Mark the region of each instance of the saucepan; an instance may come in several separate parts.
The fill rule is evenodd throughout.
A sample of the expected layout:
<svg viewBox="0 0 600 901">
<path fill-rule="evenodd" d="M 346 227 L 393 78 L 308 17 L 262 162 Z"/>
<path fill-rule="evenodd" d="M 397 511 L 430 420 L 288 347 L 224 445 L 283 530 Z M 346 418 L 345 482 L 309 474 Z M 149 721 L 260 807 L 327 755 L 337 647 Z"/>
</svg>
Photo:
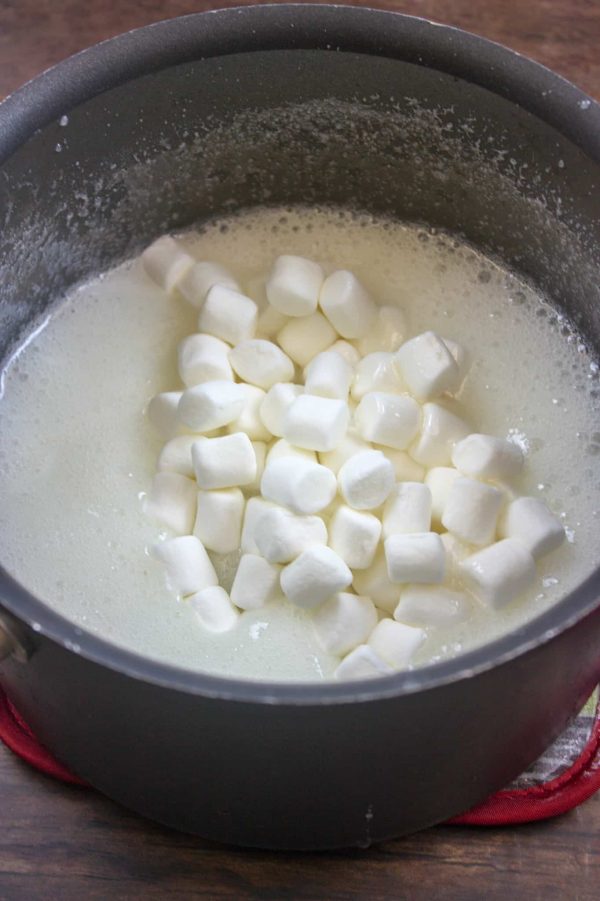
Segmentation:
<svg viewBox="0 0 600 901">
<path fill-rule="evenodd" d="M 124 260 L 165 231 L 179 230 L 210 216 L 258 204 L 329 204 L 384 214 L 453 232 L 507 264 L 542 290 L 600 350 L 600 106 L 558 76 L 509 50 L 450 27 L 370 9 L 301 5 L 234 8 L 162 22 L 105 42 L 66 61 L 25 86 L 0 107 L 0 267 L 0 355 L 6 355 L 66 288 Z M 290 684 L 234 680 L 180 669 L 129 652 L 73 625 L 3 572 L 0 576 L 1 685 L 42 742 L 69 768 L 111 798 L 164 824 L 225 842 L 266 848 L 309 849 L 360 846 L 427 827 L 480 802 L 527 767 L 564 728 L 600 679 L 600 568 L 560 603 L 511 634 L 449 661 L 379 679 L 352 683 Z"/>
</svg>

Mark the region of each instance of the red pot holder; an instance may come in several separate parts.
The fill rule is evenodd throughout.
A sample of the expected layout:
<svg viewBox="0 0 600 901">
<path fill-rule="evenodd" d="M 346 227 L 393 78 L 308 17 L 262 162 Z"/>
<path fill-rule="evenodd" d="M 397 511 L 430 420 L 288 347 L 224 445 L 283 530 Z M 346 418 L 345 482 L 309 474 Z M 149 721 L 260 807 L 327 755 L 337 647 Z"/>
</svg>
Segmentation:
<svg viewBox="0 0 600 901">
<path fill-rule="evenodd" d="M 448 821 L 454 825 L 497 826 L 537 821 L 557 816 L 578 806 L 600 788 L 600 693 L 597 689 L 595 712 L 592 699 L 563 734 L 531 768 L 506 789 L 497 793 L 478 806 Z M 37 740 L 4 693 L 0 689 L 0 739 L 15 753 L 32 766 L 44 773 L 67 783 L 86 786 L 85 782 L 70 772 L 51 755 Z"/>
</svg>

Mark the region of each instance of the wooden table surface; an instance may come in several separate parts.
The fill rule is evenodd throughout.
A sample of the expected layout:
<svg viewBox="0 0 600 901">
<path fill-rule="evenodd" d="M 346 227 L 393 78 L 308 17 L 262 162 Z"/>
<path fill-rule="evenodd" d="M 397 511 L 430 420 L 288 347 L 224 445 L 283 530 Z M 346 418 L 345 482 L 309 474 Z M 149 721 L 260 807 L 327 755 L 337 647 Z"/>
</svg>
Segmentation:
<svg viewBox="0 0 600 901">
<path fill-rule="evenodd" d="M 482 830 L 442 826 L 414 836 L 360 851 L 320 854 L 274 854 L 228 848 L 174 832 L 145 821 L 91 791 L 65 787 L 32 771 L 0 746 L 0 901 L 15 899 L 194 898 L 259 899 L 373 899 L 389 898 L 498 899 L 597 899 L 600 895 L 600 794 L 579 809 L 556 821 L 516 828 Z M 406 2 L 371 3 L 459 26 L 506 44 L 556 70 L 596 97 L 600 97 L 600 0 L 410 0 Z M 218 5 L 242 5 L 188 0 L 0 0 L 0 97 L 44 69 L 92 43 L 137 26 Z"/>
</svg>

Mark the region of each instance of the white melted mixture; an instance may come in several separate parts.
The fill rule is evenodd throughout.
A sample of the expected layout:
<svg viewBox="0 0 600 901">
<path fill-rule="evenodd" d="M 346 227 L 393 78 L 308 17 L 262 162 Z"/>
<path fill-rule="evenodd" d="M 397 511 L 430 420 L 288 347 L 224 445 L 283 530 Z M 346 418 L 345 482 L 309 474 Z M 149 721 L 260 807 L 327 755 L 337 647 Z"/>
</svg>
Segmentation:
<svg viewBox="0 0 600 901">
<path fill-rule="evenodd" d="M 243 613 L 234 631 L 219 636 L 202 630 L 190 606 L 166 589 L 163 568 L 146 551 L 158 538 L 158 528 L 142 514 L 140 495 L 148 489 L 161 443 L 144 414 L 147 401 L 158 391 L 177 389 L 176 348 L 180 339 L 196 330 L 196 313 L 180 301 L 167 299 L 134 261 L 71 293 L 5 370 L 0 415 L 0 524 L 2 564 L 30 590 L 82 628 L 138 653 L 183 667 L 237 677 L 300 681 L 330 678 L 339 660 L 318 648 L 307 614 L 283 600 L 261 610 Z M 380 303 L 397 303 L 406 312 L 411 336 L 430 328 L 463 344 L 473 361 L 459 399 L 464 414 L 477 431 L 515 438 L 527 453 L 525 472 L 516 487 L 522 493 L 542 497 L 566 525 L 568 541 L 538 564 L 538 580 L 532 592 L 498 613 L 478 607 L 473 618 L 450 629 L 431 630 L 415 661 L 419 663 L 450 657 L 511 630 L 550 606 L 590 573 L 599 562 L 600 488 L 600 433 L 598 368 L 567 324 L 532 289 L 467 246 L 417 228 L 338 211 L 258 210 L 209 224 L 200 232 L 182 237 L 195 256 L 226 264 L 253 298 L 264 304 L 261 287 L 275 257 L 284 253 L 304 255 L 332 267 L 352 269 Z"/>
</svg>

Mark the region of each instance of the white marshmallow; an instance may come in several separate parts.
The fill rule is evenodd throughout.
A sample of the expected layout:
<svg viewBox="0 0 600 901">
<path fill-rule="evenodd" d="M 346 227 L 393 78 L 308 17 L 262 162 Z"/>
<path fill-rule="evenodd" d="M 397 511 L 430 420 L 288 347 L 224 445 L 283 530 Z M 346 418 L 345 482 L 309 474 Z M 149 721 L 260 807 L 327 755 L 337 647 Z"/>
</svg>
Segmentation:
<svg viewBox="0 0 600 901">
<path fill-rule="evenodd" d="M 191 449 L 192 445 L 198 438 L 194 435 L 180 435 L 169 440 L 163 447 L 159 455 L 156 468 L 160 471 L 165 471 L 176 472 L 180 474 L 191 478 L 195 478 L 191 455 Z"/>
<path fill-rule="evenodd" d="M 396 484 L 385 505 L 383 513 L 383 535 L 385 539 L 394 534 L 402 534 L 420 532 L 429 532 L 431 525 L 431 508 L 432 504 L 431 493 L 428 487 L 421 482 L 406 482 Z"/>
<path fill-rule="evenodd" d="M 452 453 L 452 461 L 455 467 L 462 473 L 470 477 L 496 480 L 510 480 L 519 474 L 523 467 L 524 460 L 522 452 L 518 446 L 508 440 L 482 434 L 471 434 L 457 443 L 454 447 Z"/>
<path fill-rule="evenodd" d="M 380 621 L 375 627 L 368 641 L 368 646 L 382 659 L 397 670 L 402 669 L 408 666 L 413 656 L 425 640 L 426 635 L 422 629 L 396 622 L 387 618 Z"/>
<path fill-rule="evenodd" d="M 353 367 L 357 365 L 361 358 L 360 354 L 356 347 L 351 343 L 342 339 L 340 339 L 329 347 L 329 351 L 338 353 Z"/>
<path fill-rule="evenodd" d="M 253 337 L 255 332 L 258 315 L 257 305 L 248 297 L 232 289 L 219 285 L 214 285 L 209 291 L 199 315 L 198 324 L 199 331 L 208 333 L 232 345 Z"/>
<path fill-rule="evenodd" d="M 264 424 L 270 433 L 279 437 L 283 437 L 285 414 L 288 408 L 297 397 L 304 393 L 303 386 L 288 383 L 278 383 L 269 388 L 261 405 L 259 413 Z"/>
<path fill-rule="evenodd" d="M 372 449 L 371 445 L 351 432 L 348 432 L 334 450 L 326 452 L 319 453 L 319 459 L 321 463 L 331 469 L 334 473 L 338 473 L 342 465 L 354 455 L 362 451 Z"/>
<path fill-rule="evenodd" d="M 239 343 L 229 352 L 229 361 L 236 374 L 243 380 L 266 390 L 278 382 L 289 382 L 294 376 L 294 365 L 289 357 L 273 342 L 262 339 L 249 339 Z"/>
<path fill-rule="evenodd" d="M 520 497 L 507 505 L 499 523 L 499 535 L 504 538 L 514 539 L 522 544 L 536 559 L 545 555 L 558 548 L 565 538 L 565 532 L 562 525 L 541 499 L 530 497 Z"/>
<path fill-rule="evenodd" d="M 253 539 L 258 553 L 271 563 L 289 563 L 306 550 L 316 545 L 325 545 L 327 541 L 327 529 L 322 519 L 312 515 L 297 515 L 282 507 L 270 505 L 270 508 L 260 513 L 257 517 L 253 529 Z"/>
<path fill-rule="evenodd" d="M 303 318 L 290 320 L 277 335 L 277 342 L 293 361 L 301 367 L 305 367 L 315 355 L 329 348 L 336 339 L 336 333 L 325 317 L 319 311 Z"/>
<path fill-rule="evenodd" d="M 343 560 L 328 547 L 321 545 L 315 545 L 302 552 L 296 559 L 282 570 L 280 581 L 282 591 L 289 600 L 296 605 L 305 609 L 311 609 L 322 604 L 331 596 L 349 586 L 352 581 L 352 573 Z"/>
<path fill-rule="evenodd" d="M 240 285 L 228 269 L 220 264 L 214 262 L 202 261 L 194 264 L 185 274 L 178 284 L 178 289 L 182 295 L 193 307 L 200 309 L 204 303 L 208 293 L 216 284 L 237 292 L 241 292 Z"/>
<path fill-rule="evenodd" d="M 255 479 L 243 487 L 244 493 L 248 496 L 258 493 L 260 489 L 260 483 L 265 466 L 267 451 L 267 444 L 262 441 L 256 441 L 252 440 L 251 442 L 255 453 L 257 468 Z"/>
<path fill-rule="evenodd" d="M 374 445 L 374 449 L 383 451 L 388 460 L 392 463 L 394 470 L 396 481 L 400 481 L 423 482 L 425 475 L 425 468 L 412 459 L 406 451 L 402 451 L 377 445 Z"/>
<path fill-rule="evenodd" d="M 318 353 L 307 366 L 304 374 L 305 382 L 305 393 L 331 398 L 347 399 L 350 385 L 353 377 L 353 368 L 342 355 L 331 350 Z"/>
<path fill-rule="evenodd" d="M 260 410 L 266 395 L 264 390 L 250 384 L 242 383 L 238 386 L 243 390 L 245 400 L 243 408 L 238 417 L 229 423 L 227 428 L 230 433 L 237 432 L 245 432 L 252 441 L 260 441 L 267 442 L 271 440 L 272 436 L 270 432 L 266 427 L 260 415 Z"/>
<path fill-rule="evenodd" d="M 302 257 L 290 255 L 282 255 L 276 259 L 272 270 L 266 282 L 266 292 L 269 303 L 280 312 L 288 316 L 297 317 L 303 317 L 314 313 L 317 307 L 319 295 L 323 282 L 324 274 L 320 265 Z"/>
<path fill-rule="evenodd" d="M 243 411 L 246 400 L 246 394 L 242 386 L 231 381 L 219 380 L 199 384 L 185 390 L 180 399 L 178 407 L 178 414 L 181 422 L 196 432 L 204 432 L 219 428 L 237 419 Z"/>
<path fill-rule="evenodd" d="M 331 451 L 340 444 L 347 430 L 349 419 L 349 412 L 347 404 L 343 400 L 318 397 L 304 394 L 297 397 L 287 409 L 284 418 L 284 438 L 293 445 L 315 451 Z"/>
<path fill-rule="evenodd" d="M 343 464 L 338 473 L 338 482 L 341 494 L 348 505 L 359 510 L 373 509 L 380 506 L 386 499 L 392 490 L 395 481 L 393 467 L 381 451 L 368 450 L 357 453 Z"/>
<path fill-rule="evenodd" d="M 289 321 L 289 317 L 280 312 L 272 306 L 268 304 L 259 315 L 257 323 L 256 332 L 258 337 L 270 339 L 274 337 Z"/>
<path fill-rule="evenodd" d="M 393 673 L 393 669 L 386 664 L 368 645 L 364 644 L 358 646 L 343 659 L 334 672 L 334 677 L 339 681 L 351 681 L 388 675 Z"/>
<path fill-rule="evenodd" d="M 460 473 L 454 468 L 442 466 L 444 467 L 434 467 L 429 470 L 425 477 L 425 484 L 430 490 L 432 501 L 431 513 L 433 523 L 437 526 L 441 525 L 442 516 L 447 502 L 450 491 L 456 479 L 460 478 Z"/>
<path fill-rule="evenodd" d="M 196 509 L 196 485 L 192 480 L 178 473 L 165 471 L 156 473 L 153 478 L 151 486 L 144 503 L 144 511 L 146 515 L 160 522 L 178 534 L 183 535 L 191 533 Z"/>
<path fill-rule="evenodd" d="M 165 565 L 167 582 L 170 589 L 183 596 L 190 595 L 205 588 L 218 585 L 217 575 L 205 549 L 200 541 L 194 535 L 186 535 L 165 540 L 154 545 L 151 554 Z"/>
<path fill-rule="evenodd" d="M 207 549 L 220 554 L 231 553 L 239 547 L 245 500 L 241 491 L 237 488 L 209 491 L 199 490 L 197 498 L 197 510 L 194 528 L 194 533 Z"/>
<path fill-rule="evenodd" d="M 403 378 L 413 395 L 422 402 L 438 396 L 445 392 L 451 392 L 457 389 L 459 384 L 459 370 L 454 358 L 441 338 L 432 331 L 427 331 L 404 343 L 396 353 L 395 358 Z"/>
<path fill-rule="evenodd" d="M 377 624 L 377 612 L 370 598 L 358 596 L 354 594 L 341 592 L 333 596 L 313 614 L 312 624 L 318 641 L 324 650 L 337 656 L 345 655 L 367 639 Z"/>
<path fill-rule="evenodd" d="M 255 479 L 257 468 L 255 452 L 248 436 L 243 433 L 237 433 L 222 437 L 201 439 L 192 445 L 192 458 L 197 481 L 200 488 L 207 489 L 219 489 L 247 485 Z"/>
<path fill-rule="evenodd" d="M 262 557 L 254 554 L 244 554 L 240 559 L 231 590 L 231 599 L 239 608 L 246 610 L 262 608 L 278 593 L 280 573 L 280 567 L 270 563 Z"/>
<path fill-rule="evenodd" d="M 282 438 L 272 444 L 269 449 L 267 454 L 266 461 L 267 465 L 284 457 L 294 457 L 315 462 L 318 462 L 317 456 L 316 452 L 302 448 L 296 447 Z"/>
<path fill-rule="evenodd" d="M 391 615 L 398 604 L 400 590 L 398 586 L 390 581 L 388 574 L 386 561 L 383 548 L 379 548 L 376 552 L 373 562 L 368 569 L 355 571 L 353 575 L 353 586 L 358 594 L 371 597 L 376 606 Z"/>
<path fill-rule="evenodd" d="M 465 592 L 455 591 L 439 585 L 409 585 L 401 591 L 399 603 L 394 613 L 394 620 L 410 625 L 426 628 L 447 627 L 463 621 L 468 618 L 471 612 L 471 603 Z"/>
<path fill-rule="evenodd" d="M 195 260 L 183 247 L 180 243 L 170 236 L 164 235 L 156 240 L 142 253 L 141 258 L 143 267 L 151 279 L 169 294 L 176 288 L 190 268 L 195 264 Z"/>
<path fill-rule="evenodd" d="M 366 335 L 357 341 L 359 353 L 364 356 L 371 353 L 380 351 L 385 352 L 394 352 L 401 346 L 407 333 L 406 321 L 403 313 L 395 306 L 385 305 L 377 308 L 376 314 Z"/>
<path fill-rule="evenodd" d="M 312 461 L 288 456 L 269 463 L 266 467 L 261 482 L 261 493 L 267 499 L 287 507 L 297 513 L 313 514 L 321 511 L 331 503 L 337 491 L 337 483 L 335 475 L 326 467 Z"/>
<path fill-rule="evenodd" d="M 468 356 L 464 348 L 458 343 L 451 339 L 444 337 L 442 340 L 452 355 L 457 365 L 459 372 L 459 384 L 461 384 L 465 377 L 469 366 Z"/>
<path fill-rule="evenodd" d="M 504 539 L 466 558 L 459 566 L 462 577 L 466 585 L 481 602 L 495 609 L 501 609 L 527 590 L 535 582 L 535 562 L 528 550 L 518 541 L 511 539 Z"/>
<path fill-rule="evenodd" d="M 359 401 L 369 392 L 376 391 L 391 393 L 399 393 L 406 392 L 406 386 L 402 379 L 396 366 L 393 354 L 385 352 L 373 352 L 363 357 L 357 365 L 351 389 L 351 395 L 354 400 Z"/>
<path fill-rule="evenodd" d="M 352 272 L 345 270 L 339 270 L 334 272 L 326 278 L 322 286 L 319 298 L 319 305 L 327 318 L 336 330 L 343 338 L 352 339 L 364 337 L 368 331 L 374 319 L 376 312 L 376 305 L 364 287 Z"/>
<path fill-rule="evenodd" d="M 226 591 L 221 586 L 211 586 L 197 592 L 189 599 L 199 621 L 204 628 L 213 633 L 222 633 L 231 630 L 237 623 L 239 614 L 233 605 Z"/>
<path fill-rule="evenodd" d="M 419 404 L 408 395 L 399 395 L 382 392 L 370 392 L 362 398 L 355 412 L 355 421 L 357 432 L 365 439 L 394 449 L 403 450 L 408 446 L 419 430 L 421 414 Z"/>
<path fill-rule="evenodd" d="M 263 514 L 269 510 L 274 509 L 275 505 L 259 497 L 252 497 L 247 501 L 244 516 L 241 537 L 240 546 L 243 553 L 250 553 L 255 555 L 259 553 L 255 540 L 256 527 Z"/>
<path fill-rule="evenodd" d="M 491 543 L 494 539 L 497 521 L 503 500 L 503 493 L 494 487 L 472 479 L 461 477 L 454 480 L 449 490 L 441 521 L 445 528 L 467 542 L 479 546 Z"/>
<path fill-rule="evenodd" d="M 446 581 L 453 584 L 461 582 L 460 563 L 476 551 L 475 547 L 464 542 L 451 533 L 445 532 L 440 536 L 446 555 Z"/>
<path fill-rule="evenodd" d="M 156 395 L 150 400 L 146 411 L 149 419 L 154 427 L 163 438 L 168 439 L 182 432 L 182 427 L 178 415 L 178 406 L 183 392 L 174 392 L 163 392 Z"/>
<path fill-rule="evenodd" d="M 426 467 L 443 466 L 449 466 L 451 462 L 452 451 L 455 443 L 461 440 L 470 433 L 470 428 L 461 418 L 438 404 L 432 403 L 425 403 L 422 409 L 423 416 L 420 435 L 411 446 L 409 450 L 410 455 L 419 463 Z"/>
<path fill-rule="evenodd" d="M 357 511 L 345 505 L 339 505 L 333 515 L 329 525 L 329 545 L 344 561 L 352 569 L 366 569 L 372 564 L 380 537 L 382 528 L 380 520 L 371 514 Z"/>
<path fill-rule="evenodd" d="M 186 387 L 192 387 L 201 383 L 213 381 L 233 381 L 233 372 L 228 359 L 229 345 L 211 335 L 193 334 L 184 339 L 178 346 L 178 368 L 179 374 Z"/>
<path fill-rule="evenodd" d="M 396 583 L 439 583 L 443 581 L 445 573 L 445 551 L 439 535 L 432 532 L 400 534 L 393 534 L 385 540 L 384 544 L 388 573 L 390 580 Z"/>
</svg>

